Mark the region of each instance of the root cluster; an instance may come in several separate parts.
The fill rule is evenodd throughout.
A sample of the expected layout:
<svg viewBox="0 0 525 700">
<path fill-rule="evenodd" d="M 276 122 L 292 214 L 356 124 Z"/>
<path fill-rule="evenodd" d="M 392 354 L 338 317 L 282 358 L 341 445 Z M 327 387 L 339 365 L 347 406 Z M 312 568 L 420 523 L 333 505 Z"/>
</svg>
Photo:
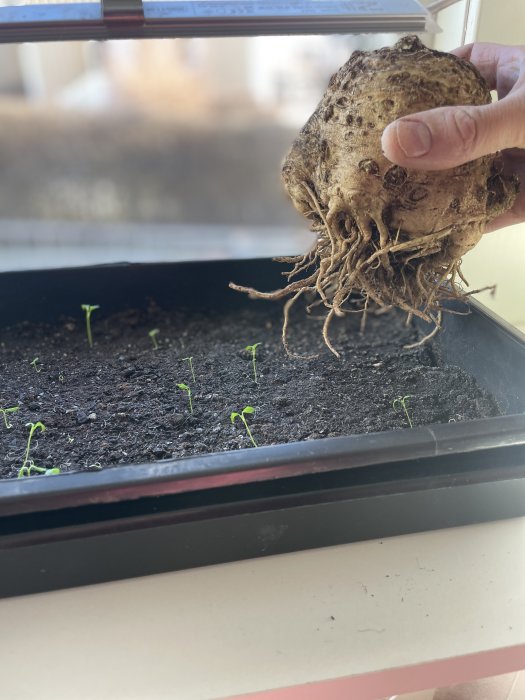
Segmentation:
<svg viewBox="0 0 525 700">
<path fill-rule="evenodd" d="M 288 353 L 293 354 L 289 347 L 287 335 L 291 308 L 303 296 L 312 300 L 307 306 L 308 311 L 321 305 L 327 309 L 322 332 L 325 343 L 335 355 L 340 356 L 329 338 L 329 328 L 334 317 L 342 317 L 350 313 L 361 314 L 361 333 L 365 330 L 367 314 L 396 307 L 406 311 L 410 320 L 414 315 L 433 325 L 432 332 L 413 346 L 424 343 L 440 329 L 443 299 L 464 298 L 465 294 L 458 285 L 458 279 L 467 285 L 460 269 L 460 261 L 448 262 L 441 253 L 443 242 L 452 232 L 452 226 L 417 238 L 403 240 L 399 231 L 381 241 L 378 226 L 374 222 L 362 231 L 356 223 L 340 217 L 338 221 L 322 210 L 313 191 L 305 182 L 304 187 L 321 222 L 313 228 L 318 236 L 315 246 L 304 256 L 280 257 L 276 261 L 294 265 L 291 271 L 284 273 L 289 283 L 282 289 L 272 292 L 264 292 L 234 284 L 229 285 L 235 290 L 248 293 L 250 297 L 275 301 L 289 297 L 284 306 L 283 343 Z"/>
</svg>

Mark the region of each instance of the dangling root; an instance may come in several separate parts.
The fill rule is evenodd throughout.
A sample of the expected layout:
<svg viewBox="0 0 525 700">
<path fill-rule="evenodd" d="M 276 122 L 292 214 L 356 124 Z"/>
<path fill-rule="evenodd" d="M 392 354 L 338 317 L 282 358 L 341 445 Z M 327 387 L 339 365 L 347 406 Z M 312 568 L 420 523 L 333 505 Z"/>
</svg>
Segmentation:
<svg viewBox="0 0 525 700">
<path fill-rule="evenodd" d="M 340 354 L 336 351 L 331 342 L 328 335 L 328 330 L 334 314 L 334 309 L 331 309 L 327 315 L 323 327 L 322 334 L 324 339 L 327 346 L 334 355 L 338 358 L 340 358 Z"/>
<path fill-rule="evenodd" d="M 312 359 L 316 357 L 316 354 L 304 356 L 299 355 L 290 351 L 287 340 L 287 329 L 288 327 L 290 310 L 295 303 L 304 292 L 308 290 L 304 289 L 301 289 L 290 299 L 284 304 L 284 317 L 282 331 L 282 339 L 285 350 L 290 357 L 295 357 L 301 359 Z"/>
<path fill-rule="evenodd" d="M 360 326 L 360 334 L 364 334 L 366 324 L 368 309 L 368 300 L 369 302 L 368 296 L 365 301 L 365 303 L 364 307 L 362 311 L 362 314 Z"/>
<path fill-rule="evenodd" d="M 442 312 L 440 310 L 435 321 L 435 325 L 432 331 L 417 342 L 410 344 L 404 346 L 405 349 L 412 349 L 423 345 L 436 335 L 438 331 L 441 327 L 442 316 Z"/>
<path fill-rule="evenodd" d="M 316 292 L 318 299 L 308 304 L 307 310 L 322 304 L 327 310 L 322 329 L 323 340 L 333 354 L 340 358 L 329 337 L 330 327 L 334 317 L 343 317 L 350 313 L 362 313 L 360 332 L 364 331 L 368 312 L 396 307 L 406 312 L 409 321 L 415 316 L 434 326 L 432 331 L 419 341 L 405 347 L 412 348 L 419 347 L 434 337 L 442 323 L 442 302 L 447 299 L 464 299 L 467 295 L 457 286 L 456 277 L 466 283 L 460 269 L 461 261 L 451 257 L 448 241 L 455 227 L 449 226 L 422 236 L 409 238 L 399 226 L 394 232 L 388 229 L 380 216 L 352 215 L 346 210 L 332 210 L 322 206 L 310 184 L 302 183 L 316 221 L 312 227 L 318 235 L 315 245 L 306 255 L 276 258 L 293 266 L 292 270 L 284 273 L 289 283 L 282 289 L 271 292 L 260 292 L 254 289 L 230 283 L 230 288 L 246 293 L 252 298 L 275 300 L 291 297 L 285 304 L 282 334 L 283 345 L 289 355 L 295 355 L 290 350 L 287 337 L 291 308 L 306 291 Z"/>
</svg>

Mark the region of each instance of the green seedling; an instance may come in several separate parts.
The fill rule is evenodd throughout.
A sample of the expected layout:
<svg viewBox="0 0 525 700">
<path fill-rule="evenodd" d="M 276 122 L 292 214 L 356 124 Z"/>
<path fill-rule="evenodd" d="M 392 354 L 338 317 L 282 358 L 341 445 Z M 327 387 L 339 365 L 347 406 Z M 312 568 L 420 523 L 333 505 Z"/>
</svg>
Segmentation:
<svg viewBox="0 0 525 700">
<path fill-rule="evenodd" d="M 42 366 L 38 364 L 39 360 L 39 357 L 35 357 L 30 363 L 31 367 L 32 365 L 38 374 L 42 369 Z"/>
<path fill-rule="evenodd" d="M 178 383 L 177 386 L 178 388 L 187 393 L 188 399 L 189 401 L 190 413 L 193 414 L 192 393 L 190 388 L 187 384 L 183 383 Z"/>
<path fill-rule="evenodd" d="M 192 359 L 193 361 L 193 357 L 186 357 L 181 359 L 184 361 L 188 361 L 192 377 L 193 383 L 197 382 L 196 381 L 195 373 L 194 371 L 193 364 Z"/>
<path fill-rule="evenodd" d="M 153 349 L 156 350 L 160 347 L 157 341 L 156 337 L 159 333 L 160 332 L 158 328 L 156 328 L 149 331 L 148 334 L 150 338 L 153 345 Z"/>
<path fill-rule="evenodd" d="M 400 396 L 394 400 L 392 405 L 394 409 L 401 408 L 404 412 L 411 429 L 413 426 L 411 418 L 408 410 L 407 403 L 408 399 L 410 399 L 413 397 L 411 395 L 407 395 L 403 397 Z"/>
<path fill-rule="evenodd" d="M 101 308 L 97 305 L 82 304 L 81 307 L 84 311 L 86 320 L 86 330 L 88 342 L 90 347 L 93 347 L 93 342 L 91 326 L 91 316 L 93 311 Z"/>
<path fill-rule="evenodd" d="M 3 415 L 5 426 L 8 430 L 9 429 L 13 427 L 11 423 L 10 423 L 8 419 L 7 414 L 12 413 L 18 411 L 20 407 L 18 406 L 14 406 L 16 407 L 4 408 L 0 408 L 0 413 Z"/>
<path fill-rule="evenodd" d="M 46 476 L 60 474 L 61 472 L 60 468 L 56 467 L 47 469 L 42 467 L 37 466 L 32 460 L 30 460 L 28 466 L 24 466 L 19 470 L 18 474 L 18 478 L 28 477 L 31 476 L 32 471 L 43 474 Z"/>
<path fill-rule="evenodd" d="M 251 406 L 246 406 L 240 413 L 236 412 L 232 412 L 230 416 L 231 423 L 234 424 L 236 419 L 240 418 L 244 425 L 248 435 L 254 447 L 258 447 L 255 441 L 245 418 L 245 414 L 253 414 L 256 410 Z"/>
<path fill-rule="evenodd" d="M 34 433 L 38 430 L 43 433 L 46 429 L 45 425 L 39 421 L 35 423 L 30 422 L 25 425 L 30 428 L 29 434 L 27 442 L 25 454 L 22 466 L 18 473 L 18 476 L 21 477 L 25 475 L 30 476 L 30 471 L 31 465 L 34 464 L 32 460 L 29 459 L 29 455 L 31 444 Z"/>
<path fill-rule="evenodd" d="M 259 345 L 261 345 L 261 343 L 260 342 L 252 345 L 249 345 L 244 348 L 245 352 L 250 352 L 252 357 L 252 363 L 253 367 L 254 379 L 255 383 L 258 383 L 256 365 L 256 350 Z"/>
</svg>

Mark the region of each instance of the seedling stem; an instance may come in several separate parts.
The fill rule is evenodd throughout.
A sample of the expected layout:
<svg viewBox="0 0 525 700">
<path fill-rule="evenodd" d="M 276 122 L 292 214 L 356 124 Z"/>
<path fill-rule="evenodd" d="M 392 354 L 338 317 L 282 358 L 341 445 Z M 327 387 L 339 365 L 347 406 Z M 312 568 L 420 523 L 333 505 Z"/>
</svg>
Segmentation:
<svg viewBox="0 0 525 700">
<path fill-rule="evenodd" d="M 90 347 L 92 347 L 93 343 L 91 327 L 91 315 L 93 311 L 100 308 L 100 306 L 96 305 L 82 304 L 81 307 L 85 312 L 86 322 L 86 330 L 88 342 Z"/>
<path fill-rule="evenodd" d="M 156 337 L 159 333 L 160 332 L 158 328 L 156 328 L 149 331 L 148 334 L 151 340 L 153 345 L 153 349 L 156 350 L 160 347 L 157 341 Z"/>
<path fill-rule="evenodd" d="M 192 360 L 194 359 L 191 357 L 186 357 L 181 359 L 183 359 L 183 361 L 188 361 L 192 376 L 193 383 L 197 382 L 196 381 L 196 379 Z"/>
<path fill-rule="evenodd" d="M 259 345 L 261 345 L 260 341 L 259 343 L 252 344 L 245 347 L 245 351 L 250 352 L 252 356 L 252 363 L 253 367 L 254 379 L 255 383 L 258 383 L 256 367 L 256 350 Z"/>
<path fill-rule="evenodd" d="M 190 388 L 187 384 L 183 383 L 178 383 L 177 386 L 178 388 L 187 393 L 188 399 L 189 401 L 190 413 L 193 414 L 192 393 Z"/>
<path fill-rule="evenodd" d="M 8 430 L 9 429 L 13 427 L 11 423 L 8 421 L 7 414 L 9 413 L 13 413 L 19 410 L 19 406 L 14 406 L 16 407 L 4 408 L 0 408 L 0 413 L 3 415 L 5 426 Z"/>
<path fill-rule="evenodd" d="M 246 406 L 240 413 L 236 412 L 232 412 L 230 416 L 231 422 L 234 425 L 236 418 L 240 418 L 244 425 L 248 435 L 254 447 L 258 447 L 256 443 L 251 432 L 245 417 L 245 414 L 253 414 L 255 411 L 252 406 Z"/>
<path fill-rule="evenodd" d="M 23 477 L 23 470 L 28 470 L 27 464 L 30 463 L 29 457 L 29 453 L 33 436 L 36 430 L 40 430 L 43 433 L 46 429 L 45 425 L 39 421 L 35 423 L 30 422 L 25 425 L 30 428 L 24 459 L 21 469 L 19 471 L 19 476 L 22 475 Z M 29 472 L 27 475 L 29 476 Z"/>
<path fill-rule="evenodd" d="M 31 471 L 33 470 L 46 476 L 59 474 L 61 473 L 61 469 L 57 467 L 53 468 L 45 468 L 37 466 L 31 459 L 29 462 L 29 466 L 24 466 L 19 470 L 18 474 L 18 478 L 27 477 L 31 476 Z"/>
<path fill-rule="evenodd" d="M 408 411 L 407 404 L 408 399 L 410 399 L 413 397 L 411 395 L 407 395 L 403 397 L 400 396 L 393 401 L 393 408 L 401 407 L 404 412 L 411 429 L 413 426 L 412 421 L 410 415 Z"/>
</svg>

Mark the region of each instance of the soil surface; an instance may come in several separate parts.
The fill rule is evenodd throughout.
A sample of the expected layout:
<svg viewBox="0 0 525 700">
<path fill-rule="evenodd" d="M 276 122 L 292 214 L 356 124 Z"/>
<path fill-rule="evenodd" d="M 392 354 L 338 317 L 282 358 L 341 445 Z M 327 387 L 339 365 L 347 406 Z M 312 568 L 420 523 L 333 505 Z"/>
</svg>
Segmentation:
<svg viewBox="0 0 525 700">
<path fill-rule="evenodd" d="M 94 346 L 89 348 L 81 309 L 77 319 L 64 319 L 55 325 L 24 324 L 0 331 L 1 408 L 20 407 L 7 416 L 12 428 L 6 428 L 0 416 L 0 477 L 16 478 L 24 460 L 29 430 L 26 423 L 40 421 L 46 426 L 45 432 L 36 432 L 28 456 L 43 469 L 59 468 L 61 472 L 98 469 L 120 464 L 134 464 L 211 452 L 253 447 L 241 421 L 230 422 L 230 414 L 251 405 L 256 411 L 246 417 L 256 443 L 264 445 L 406 428 L 409 420 L 395 398 L 405 397 L 410 420 L 417 425 L 482 418 L 502 414 L 496 402 L 459 368 L 442 364 L 433 345 L 404 351 L 403 345 L 418 338 L 416 329 L 405 326 L 404 316 L 392 313 L 370 318 L 364 335 L 359 334 L 359 319 L 352 316 L 334 324 L 331 336 L 342 356 L 339 360 L 323 346 L 319 321 L 306 316 L 299 308 L 292 319 L 289 338 L 291 349 L 302 354 L 320 352 L 316 359 L 291 359 L 285 354 L 281 341 L 281 307 L 273 304 L 253 304 L 249 310 L 186 315 L 182 312 L 166 312 L 151 304 L 148 310 L 125 312 L 105 319 L 95 310 L 92 319 Z M 254 380 L 251 355 L 242 348 L 257 342 L 257 384 Z M 187 394 L 176 386 L 184 382 L 191 388 L 194 413 L 190 414 Z M 148 332 L 157 327 L 159 348 L 154 350 Z M 184 357 L 193 357 L 195 382 Z"/>
</svg>

